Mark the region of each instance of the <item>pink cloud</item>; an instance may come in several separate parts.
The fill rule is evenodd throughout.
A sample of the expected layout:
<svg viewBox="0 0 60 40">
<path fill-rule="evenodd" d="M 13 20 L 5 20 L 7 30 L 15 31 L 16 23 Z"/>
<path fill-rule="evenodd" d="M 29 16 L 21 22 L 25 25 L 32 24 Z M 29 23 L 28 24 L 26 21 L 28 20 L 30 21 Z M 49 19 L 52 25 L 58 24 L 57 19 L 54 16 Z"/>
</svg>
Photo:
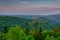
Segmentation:
<svg viewBox="0 0 60 40">
<path fill-rule="evenodd" d="M 13 11 L 18 12 L 22 12 L 20 11 L 25 12 L 48 12 L 46 11 L 53 12 L 60 12 L 60 6 L 47 6 L 43 7 L 37 6 L 0 6 L 0 12 L 4 12 L 8 11 L 13 12 Z"/>
</svg>

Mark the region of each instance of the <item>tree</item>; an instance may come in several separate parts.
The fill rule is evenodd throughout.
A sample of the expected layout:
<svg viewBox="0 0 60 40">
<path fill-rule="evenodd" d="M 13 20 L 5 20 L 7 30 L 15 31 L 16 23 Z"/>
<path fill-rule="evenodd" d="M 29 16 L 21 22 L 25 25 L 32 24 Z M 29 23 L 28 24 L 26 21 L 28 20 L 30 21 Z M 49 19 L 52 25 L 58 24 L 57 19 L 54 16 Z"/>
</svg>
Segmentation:
<svg viewBox="0 0 60 40">
<path fill-rule="evenodd" d="M 2 40 L 2 32 L 0 32 L 0 40 Z"/>
<path fill-rule="evenodd" d="M 38 17 L 34 17 L 33 20 L 34 32 L 34 36 L 36 40 L 43 40 L 42 31 L 43 24 L 42 26 L 43 23 L 42 23 L 40 18 Z"/>
<path fill-rule="evenodd" d="M 27 22 L 26 25 L 25 32 L 27 36 L 28 36 L 28 35 L 30 31 L 29 26 L 29 22 Z"/>
<path fill-rule="evenodd" d="M 34 32 L 34 36 L 35 40 L 39 40 L 39 33 L 38 24 L 39 18 L 38 17 L 34 17 L 33 20 Z"/>
<path fill-rule="evenodd" d="M 60 40 L 60 36 L 59 36 L 55 38 L 58 40 Z"/>
<path fill-rule="evenodd" d="M 28 40 L 35 40 L 33 36 L 32 35 L 28 35 Z"/>
<path fill-rule="evenodd" d="M 44 39 L 42 33 L 42 28 L 40 26 L 40 29 L 39 40 L 43 40 Z"/>
<path fill-rule="evenodd" d="M 20 33 L 20 39 L 18 40 L 27 40 L 27 38 L 23 30 L 21 30 Z"/>
<path fill-rule="evenodd" d="M 7 39 L 8 40 L 19 40 L 20 38 L 20 27 L 16 27 L 18 26 L 14 27 L 10 27 L 6 37 Z"/>
<path fill-rule="evenodd" d="M 7 27 L 5 25 L 4 30 L 4 34 L 8 33 L 7 32 Z"/>
<path fill-rule="evenodd" d="M 4 29 L 3 34 L 4 32 L 3 37 L 2 39 L 5 40 L 6 40 L 6 39 L 7 27 L 5 25 Z"/>
<path fill-rule="evenodd" d="M 48 34 L 46 38 L 44 39 L 46 40 L 56 40 L 58 39 L 54 38 L 54 36 L 51 36 L 51 38 Z"/>
<path fill-rule="evenodd" d="M 60 36 L 60 32 L 56 32 L 55 36 L 58 37 Z"/>
</svg>

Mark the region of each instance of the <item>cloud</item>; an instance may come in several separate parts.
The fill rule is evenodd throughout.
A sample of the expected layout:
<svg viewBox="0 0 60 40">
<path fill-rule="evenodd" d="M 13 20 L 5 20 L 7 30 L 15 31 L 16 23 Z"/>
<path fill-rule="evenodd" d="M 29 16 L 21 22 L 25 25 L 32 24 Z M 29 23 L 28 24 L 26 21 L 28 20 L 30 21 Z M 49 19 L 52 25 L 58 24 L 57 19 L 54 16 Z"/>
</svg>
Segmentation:
<svg viewBox="0 0 60 40">
<path fill-rule="evenodd" d="M 36 6 L 0 6 L 0 12 L 9 12 L 7 11 L 12 12 L 20 12 L 33 13 L 38 13 L 45 12 L 43 13 L 50 12 L 54 12 L 59 13 L 60 11 L 60 6 L 44 6 L 46 7 L 42 6 L 44 7 Z"/>
<path fill-rule="evenodd" d="M 31 2 L 25 1 L 20 1 L 21 4 L 29 4 Z"/>
</svg>

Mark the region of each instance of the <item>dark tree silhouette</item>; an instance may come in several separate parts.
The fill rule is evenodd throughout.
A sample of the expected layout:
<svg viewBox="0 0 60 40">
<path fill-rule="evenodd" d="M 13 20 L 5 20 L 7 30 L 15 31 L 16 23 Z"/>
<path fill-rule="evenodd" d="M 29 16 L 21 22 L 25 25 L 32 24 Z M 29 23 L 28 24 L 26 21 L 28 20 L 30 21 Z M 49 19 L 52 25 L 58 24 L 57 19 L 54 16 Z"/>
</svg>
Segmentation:
<svg viewBox="0 0 60 40">
<path fill-rule="evenodd" d="M 30 31 L 29 28 L 29 23 L 27 21 L 25 31 L 27 37 Z"/>
<path fill-rule="evenodd" d="M 44 40 L 42 33 L 42 28 L 40 27 L 39 31 L 40 29 L 39 34 L 40 32 L 39 36 L 39 40 Z"/>
<path fill-rule="evenodd" d="M 38 23 L 39 22 L 35 21 L 34 26 L 35 36 L 34 34 L 35 40 L 39 40 L 39 34 L 38 27 Z"/>
<path fill-rule="evenodd" d="M 7 40 L 6 39 L 7 27 L 5 25 L 4 29 L 4 33 L 3 40 Z"/>
<path fill-rule="evenodd" d="M 7 27 L 5 25 L 4 30 L 4 34 L 8 33 L 7 32 Z"/>
<path fill-rule="evenodd" d="M 41 25 L 39 30 L 38 26 L 40 22 L 40 18 L 36 17 L 34 20 L 35 23 L 34 24 L 35 36 L 34 35 L 35 39 L 36 40 L 43 40 L 42 33 L 42 29 Z"/>
</svg>

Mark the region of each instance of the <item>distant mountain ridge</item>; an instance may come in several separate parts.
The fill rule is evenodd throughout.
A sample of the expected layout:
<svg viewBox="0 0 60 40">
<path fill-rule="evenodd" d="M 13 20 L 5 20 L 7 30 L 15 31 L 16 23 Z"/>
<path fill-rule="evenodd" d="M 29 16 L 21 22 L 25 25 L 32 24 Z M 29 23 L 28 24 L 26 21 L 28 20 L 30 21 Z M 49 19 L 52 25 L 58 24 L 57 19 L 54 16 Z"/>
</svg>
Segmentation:
<svg viewBox="0 0 60 40">
<path fill-rule="evenodd" d="M 33 17 L 41 17 L 46 18 L 52 20 L 53 20 L 60 23 L 60 14 L 55 14 L 57 15 L 16 15 L 13 17 L 20 17 L 29 19 L 33 19 Z"/>
<path fill-rule="evenodd" d="M 54 20 L 60 23 L 60 14 L 56 14 L 58 15 L 54 15 L 46 16 L 46 18 L 53 20 Z"/>
</svg>

